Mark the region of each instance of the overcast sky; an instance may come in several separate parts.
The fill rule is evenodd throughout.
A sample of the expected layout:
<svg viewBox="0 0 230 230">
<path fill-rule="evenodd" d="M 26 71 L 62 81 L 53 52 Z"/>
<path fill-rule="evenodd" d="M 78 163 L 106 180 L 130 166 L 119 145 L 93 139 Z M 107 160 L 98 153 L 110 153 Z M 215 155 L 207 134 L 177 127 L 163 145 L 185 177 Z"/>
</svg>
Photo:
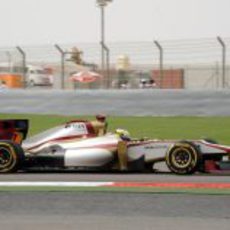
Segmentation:
<svg viewBox="0 0 230 230">
<path fill-rule="evenodd" d="M 163 40 L 215 37 L 217 36 L 230 37 L 230 0 L 115 0 L 106 7 L 106 39 L 108 42 L 119 41 L 151 41 L 154 39 L 165 39 Z M 96 0 L 0 0 L 0 26 L 1 30 L 0 41 L 0 47 L 5 46 L 46 44 L 61 43 L 90 42 L 97 43 L 100 39 L 100 13 L 99 9 L 96 5 Z"/>
</svg>

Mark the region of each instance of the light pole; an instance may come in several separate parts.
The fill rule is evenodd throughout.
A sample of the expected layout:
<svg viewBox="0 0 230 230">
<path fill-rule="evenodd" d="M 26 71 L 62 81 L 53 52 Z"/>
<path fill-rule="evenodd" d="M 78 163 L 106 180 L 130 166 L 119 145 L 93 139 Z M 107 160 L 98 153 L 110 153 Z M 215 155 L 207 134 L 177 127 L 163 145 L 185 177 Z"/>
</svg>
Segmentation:
<svg viewBox="0 0 230 230">
<path fill-rule="evenodd" d="M 109 49 L 105 44 L 101 43 L 101 44 L 103 48 L 104 51 L 105 49 L 106 55 L 106 67 L 107 77 L 107 81 L 106 85 L 108 89 L 110 85 L 110 51 Z"/>
<path fill-rule="evenodd" d="M 111 2 L 113 1 L 111 0 L 97 0 L 97 4 L 99 8 L 100 6 L 101 14 L 101 67 L 102 71 L 104 71 L 105 63 L 105 58 L 104 49 L 103 45 L 105 44 L 105 16 L 104 9 L 110 1 Z"/>
</svg>

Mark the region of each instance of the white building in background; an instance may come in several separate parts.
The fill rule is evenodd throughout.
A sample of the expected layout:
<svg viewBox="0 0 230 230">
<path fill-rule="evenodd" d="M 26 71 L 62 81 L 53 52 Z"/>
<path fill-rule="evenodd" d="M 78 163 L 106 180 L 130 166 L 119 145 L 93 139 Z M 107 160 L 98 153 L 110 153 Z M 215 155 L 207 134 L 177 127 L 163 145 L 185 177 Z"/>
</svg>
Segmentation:
<svg viewBox="0 0 230 230">
<path fill-rule="evenodd" d="M 208 66 L 195 66 L 185 67 L 184 70 L 184 85 L 185 89 L 219 89 L 223 88 L 223 79 L 221 67 L 217 65 L 216 66 L 212 66 L 206 65 Z M 230 68 L 228 65 L 226 68 L 225 84 L 225 88 L 230 88 Z"/>
</svg>

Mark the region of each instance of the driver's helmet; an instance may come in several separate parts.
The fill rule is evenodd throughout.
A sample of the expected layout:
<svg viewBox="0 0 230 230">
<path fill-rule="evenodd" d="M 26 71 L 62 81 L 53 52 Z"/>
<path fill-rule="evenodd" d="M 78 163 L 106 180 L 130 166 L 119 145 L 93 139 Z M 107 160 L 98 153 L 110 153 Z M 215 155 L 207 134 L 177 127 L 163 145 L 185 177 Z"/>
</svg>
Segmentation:
<svg viewBox="0 0 230 230">
<path fill-rule="evenodd" d="M 123 140 L 130 140 L 130 135 L 128 131 L 123 129 L 116 129 L 115 133 Z"/>
<path fill-rule="evenodd" d="M 96 119 L 101 122 L 105 122 L 106 119 L 106 115 L 102 114 L 98 114 L 97 116 L 96 114 Z"/>
</svg>

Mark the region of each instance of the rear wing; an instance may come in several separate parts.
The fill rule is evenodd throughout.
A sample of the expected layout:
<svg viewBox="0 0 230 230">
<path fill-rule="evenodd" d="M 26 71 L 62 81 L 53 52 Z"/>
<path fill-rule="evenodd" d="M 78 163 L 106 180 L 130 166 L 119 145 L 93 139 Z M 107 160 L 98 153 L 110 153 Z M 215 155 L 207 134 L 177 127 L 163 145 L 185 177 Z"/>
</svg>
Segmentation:
<svg viewBox="0 0 230 230">
<path fill-rule="evenodd" d="M 29 121 L 26 119 L 8 119 L 6 120 L 0 120 L 0 140 L 10 140 L 15 142 L 19 144 L 26 138 L 28 131 L 29 125 Z"/>
</svg>

